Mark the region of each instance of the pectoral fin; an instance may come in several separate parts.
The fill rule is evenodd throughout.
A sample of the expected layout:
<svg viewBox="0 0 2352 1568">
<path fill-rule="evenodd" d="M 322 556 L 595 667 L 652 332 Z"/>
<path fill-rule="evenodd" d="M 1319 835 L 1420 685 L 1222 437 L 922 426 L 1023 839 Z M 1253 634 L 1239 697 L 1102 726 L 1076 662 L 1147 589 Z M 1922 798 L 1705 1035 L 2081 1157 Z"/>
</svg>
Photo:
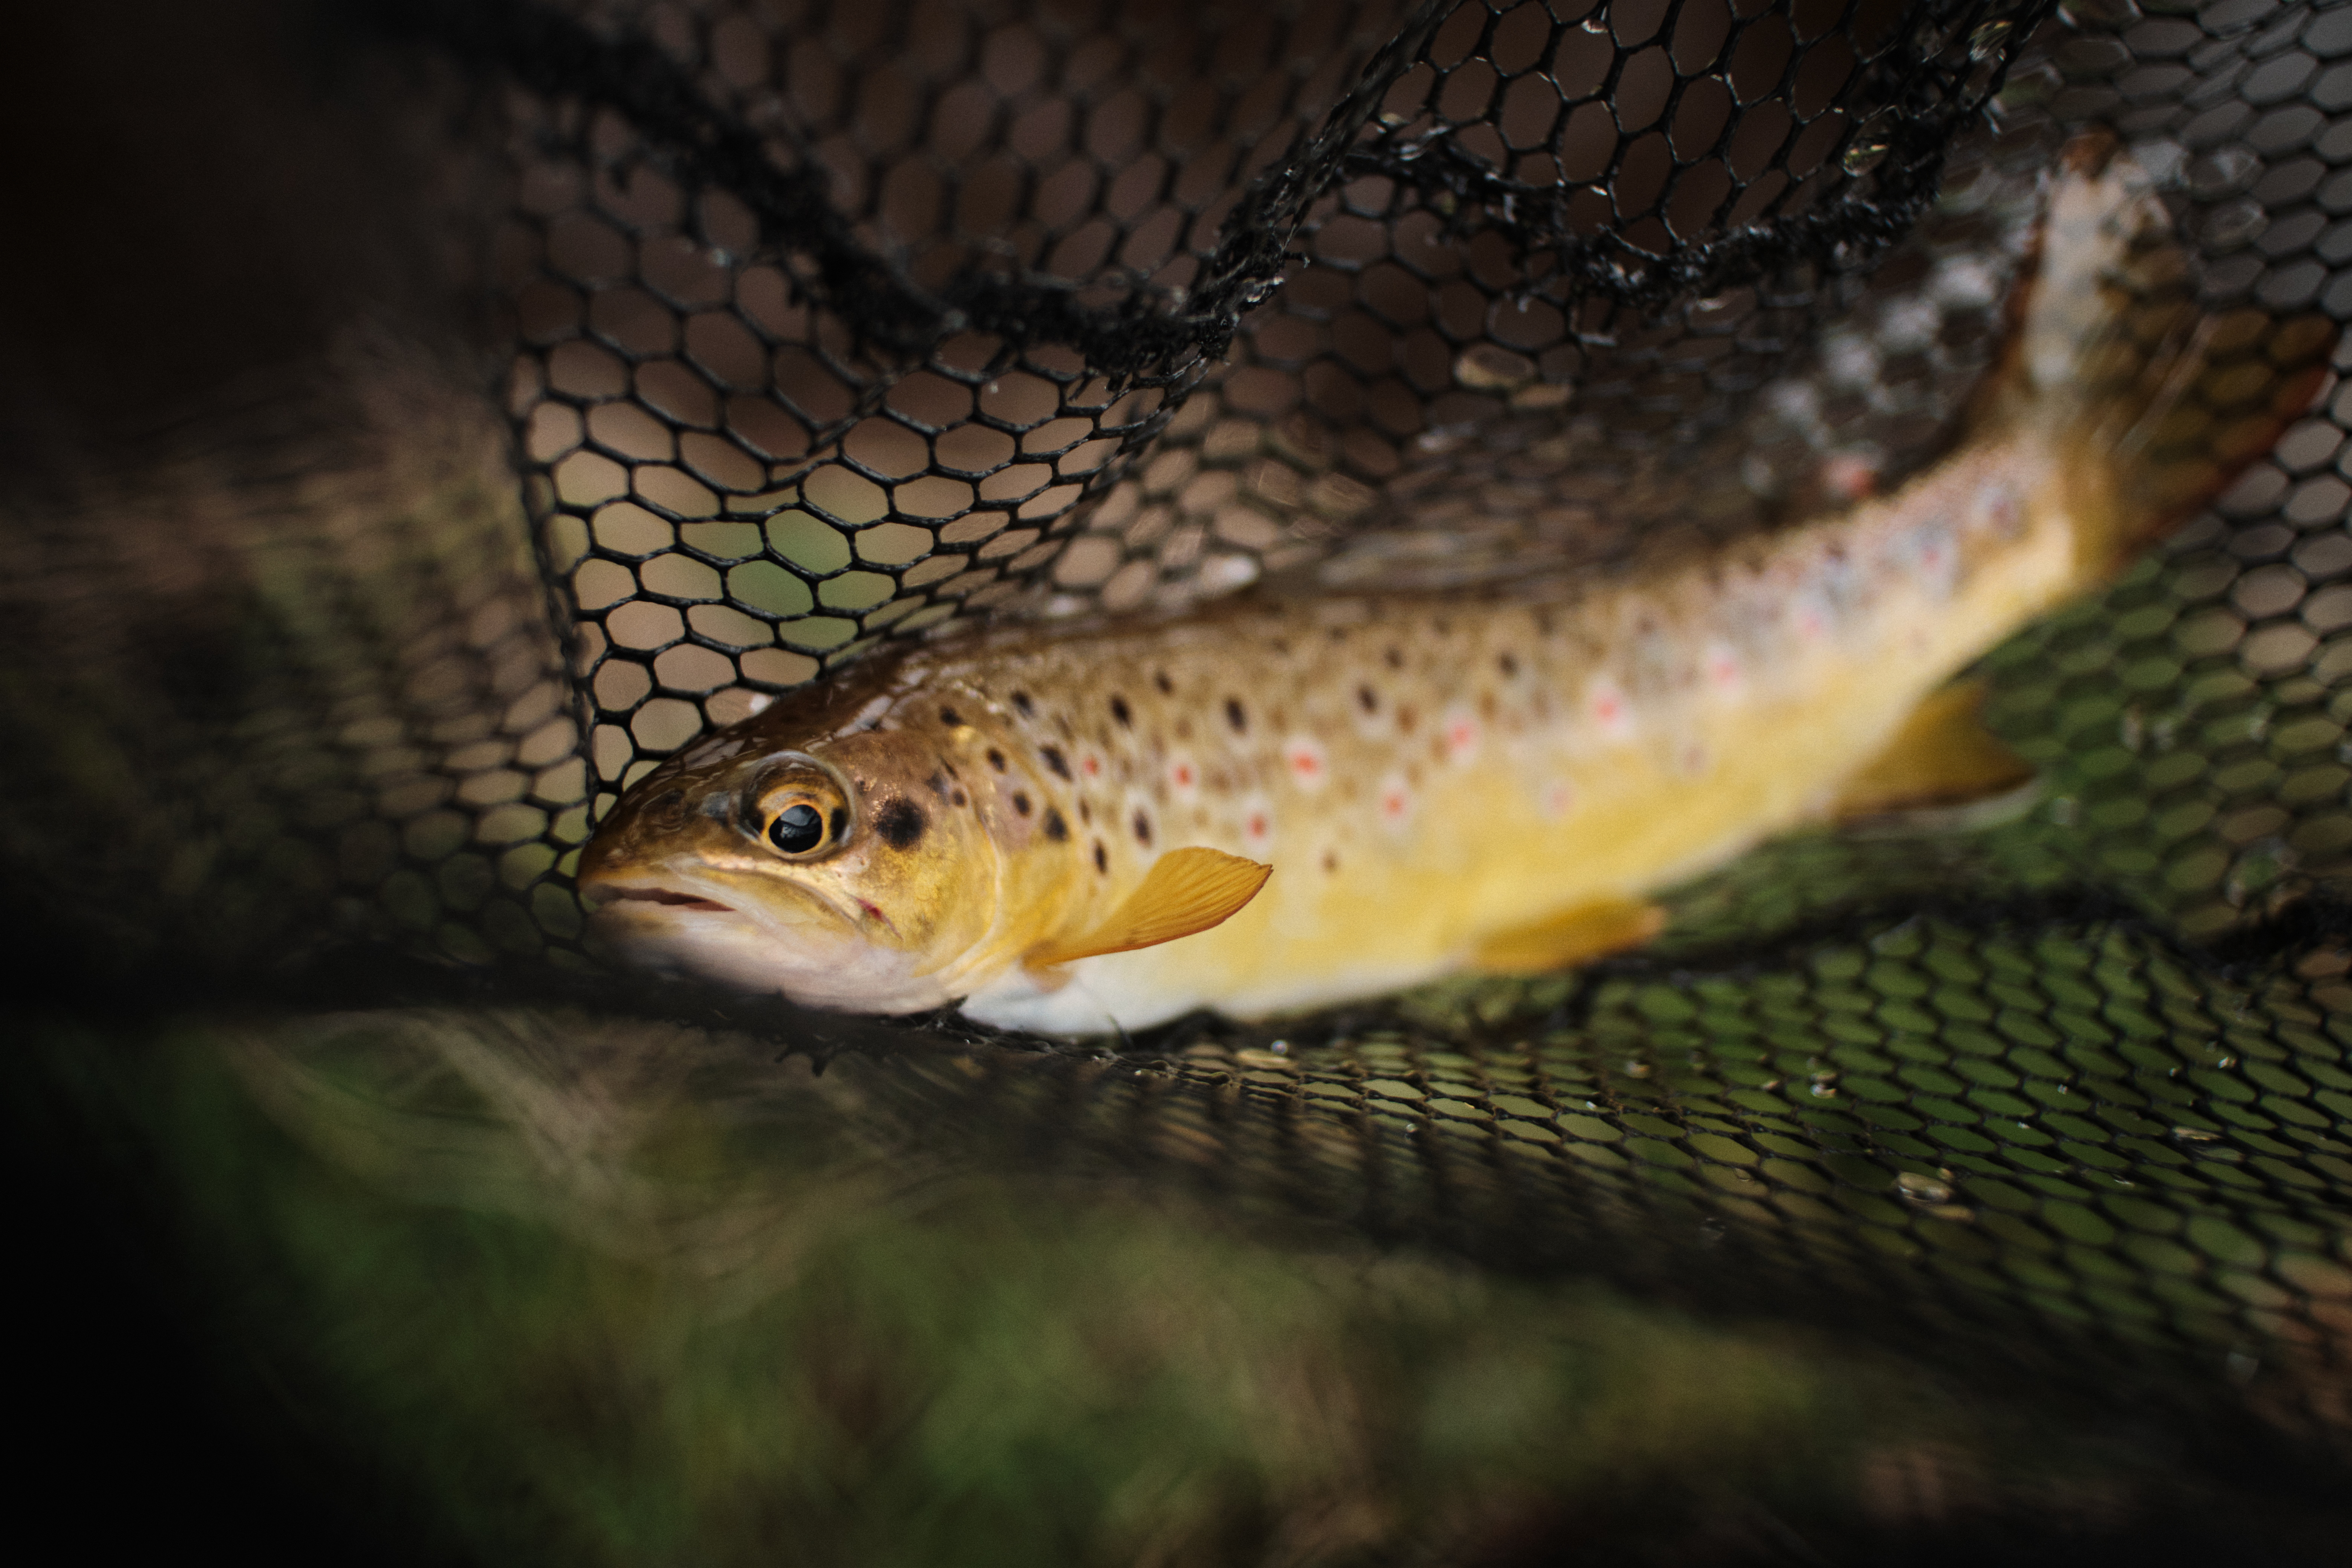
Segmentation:
<svg viewBox="0 0 2352 1568">
<path fill-rule="evenodd" d="M 1983 683 L 1965 680 L 1931 693 L 1904 723 L 1878 756 L 1848 780 L 1832 809 L 1832 816 L 1843 820 L 1920 807 L 1948 805 L 2004 795 L 2032 780 L 2035 770 L 1982 726 L 1979 716 L 1985 695 Z"/>
<path fill-rule="evenodd" d="M 1488 936 L 1473 952 L 1471 965 L 1483 973 L 1497 974 L 1538 974 L 1592 960 L 1645 942 L 1665 926 L 1667 915 L 1659 906 L 1639 900 L 1612 898 L 1581 904 L 1533 923 Z"/>
<path fill-rule="evenodd" d="M 1203 847 L 1171 850 L 1154 864 L 1140 886 L 1100 925 L 1084 936 L 1033 952 L 1026 961 L 1031 968 L 1042 968 L 1087 957 L 1148 947 L 1192 935 L 1216 926 L 1246 905 L 1269 877 L 1272 867 Z"/>
</svg>

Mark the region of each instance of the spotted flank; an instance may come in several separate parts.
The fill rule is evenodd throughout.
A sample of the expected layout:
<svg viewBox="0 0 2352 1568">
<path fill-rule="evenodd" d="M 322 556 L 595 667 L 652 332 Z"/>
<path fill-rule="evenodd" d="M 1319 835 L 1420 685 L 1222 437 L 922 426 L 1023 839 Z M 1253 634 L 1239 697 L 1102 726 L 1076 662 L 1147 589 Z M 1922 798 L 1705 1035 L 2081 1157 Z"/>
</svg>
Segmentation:
<svg viewBox="0 0 2352 1568">
<path fill-rule="evenodd" d="M 2021 765 L 1974 728 L 1973 703 L 1937 695 L 1955 673 L 2027 621 L 2095 585 L 2235 469 L 2143 471 L 2166 414 L 2192 394 L 2219 407 L 2196 332 L 2121 332 L 2107 270 L 2145 253 L 2164 211 L 2126 170 L 2085 158 L 2058 185 L 2018 348 L 1980 398 L 1978 426 L 1941 465 L 1890 490 L 1873 473 L 1844 476 L 1852 504 L 1805 525 L 1588 584 L 1570 596 L 1367 595 L 1232 600 L 1176 617 L 992 629 L 868 658 L 825 684 L 795 690 L 653 772 L 617 805 L 585 853 L 580 880 L 608 952 L 830 1007 L 902 1013 L 950 1005 L 1002 1025 L 1076 1033 L 1144 1026 L 1202 1006 L 1247 1016 L 1365 995 L 1474 967 L 1520 971 L 1580 961 L 1655 932 L 1654 892 L 1806 821 L 2020 786 Z M 2230 366 L 2229 395 L 2250 425 L 2232 449 L 2257 454 L 2311 395 L 2329 338 L 2284 324 L 2296 352 Z M 2097 355 L 2107 373 L 2095 384 L 2051 372 Z M 2125 351 L 2141 355 L 2135 375 L 2112 374 Z"/>
</svg>

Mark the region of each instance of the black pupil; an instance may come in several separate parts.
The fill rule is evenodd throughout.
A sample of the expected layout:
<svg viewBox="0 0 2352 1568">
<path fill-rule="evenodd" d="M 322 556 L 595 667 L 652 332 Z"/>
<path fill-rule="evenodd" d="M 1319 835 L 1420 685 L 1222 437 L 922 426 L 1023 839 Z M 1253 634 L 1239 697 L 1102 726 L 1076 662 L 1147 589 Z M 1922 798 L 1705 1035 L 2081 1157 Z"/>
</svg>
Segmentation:
<svg viewBox="0 0 2352 1568">
<path fill-rule="evenodd" d="M 800 853 L 814 848 L 824 840 L 824 831 L 822 815 L 814 807 L 805 804 L 797 804 L 788 807 L 778 815 L 769 828 L 769 837 L 778 848 L 788 853 Z"/>
</svg>

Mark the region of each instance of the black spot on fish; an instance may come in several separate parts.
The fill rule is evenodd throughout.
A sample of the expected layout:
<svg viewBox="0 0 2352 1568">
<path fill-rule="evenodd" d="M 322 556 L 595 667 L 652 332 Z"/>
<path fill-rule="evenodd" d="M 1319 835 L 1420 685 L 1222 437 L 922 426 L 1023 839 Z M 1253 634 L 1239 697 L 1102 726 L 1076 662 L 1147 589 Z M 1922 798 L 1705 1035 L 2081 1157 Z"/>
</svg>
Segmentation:
<svg viewBox="0 0 2352 1568">
<path fill-rule="evenodd" d="M 1068 781 L 1072 776 L 1063 753 L 1056 747 L 1045 746 L 1039 749 L 1040 754 L 1050 770 L 1060 778 Z"/>
<path fill-rule="evenodd" d="M 1025 793 L 1015 791 L 1012 796 L 1012 803 L 1017 814 L 1025 816 L 1031 813 L 1032 804 Z"/>
<path fill-rule="evenodd" d="M 1238 699 L 1229 697 L 1224 703 L 1224 714 L 1231 728 L 1237 733 L 1244 732 L 1247 726 L 1246 714 L 1243 705 Z"/>
<path fill-rule="evenodd" d="M 1108 874 L 1108 858 L 1105 847 L 1098 839 L 1094 846 L 1094 858 L 1098 873 Z"/>
<path fill-rule="evenodd" d="M 920 839 L 928 825 L 925 814 L 912 802 L 902 796 L 892 799 L 875 817 L 875 828 L 879 837 L 893 848 L 903 850 L 909 848 Z"/>
<path fill-rule="evenodd" d="M 1174 734 L 1179 741 L 1189 741 L 1192 735 L 1192 727 L 1189 718 L 1179 717 L 1174 723 Z"/>
<path fill-rule="evenodd" d="M 926 787 L 936 796 L 945 798 L 948 792 L 944 774 L 940 771 L 935 769 L 926 781 Z"/>
<path fill-rule="evenodd" d="M 846 837 L 849 826 L 849 815 L 845 807 L 835 807 L 831 814 L 829 821 L 829 841 L 838 846 Z"/>
<path fill-rule="evenodd" d="M 1066 842 L 1069 837 L 1069 831 L 1066 821 L 1057 808 L 1049 807 L 1044 819 L 1043 829 L 1047 838 L 1055 842 Z"/>
<path fill-rule="evenodd" d="M 942 706 L 939 710 L 940 721 L 948 727 L 960 727 L 962 721 L 958 711 L 950 707 Z"/>
<path fill-rule="evenodd" d="M 1155 671 L 1153 677 L 1154 686 L 1163 695 L 1171 695 L 1173 690 L 1172 683 L 1163 671 Z"/>
<path fill-rule="evenodd" d="M 1146 847 L 1151 844 L 1151 829 L 1149 816 L 1139 808 L 1134 815 L 1132 825 L 1134 835 L 1139 842 Z"/>
<path fill-rule="evenodd" d="M 1033 716 L 1034 707 L 1032 700 L 1026 692 L 1016 691 L 1012 694 L 1011 701 L 1017 711 L 1025 719 Z"/>
<path fill-rule="evenodd" d="M 1091 824 L 1091 810 L 1090 804 L 1083 798 L 1078 803 L 1078 808 L 1081 823 Z"/>
<path fill-rule="evenodd" d="M 950 791 L 950 800 L 951 805 L 958 807 L 961 807 L 968 804 L 968 795 L 960 788 L 956 788 Z"/>
<path fill-rule="evenodd" d="M 1498 656 L 1497 664 L 1501 672 L 1507 679 L 1516 677 L 1518 669 L 1517 660 L 1512 654 L 1507 651 Z"/>
<path fill-rule="evenodd" d="M 1357 691 L 1357 699 L 1361 709 L 1368 714 L 1376 712 L 1378 709 L 1378 698 L 1372 688 L 1368 685 L 1360 685 Z"/>
<path fill-rule="evenodd" d="M 1384 650 L 1384 660 L 1390 668 L 1402 670 L 1405 662 L 1404 658 L 1400 648 L 1392 646 Z"/>
<path fill-rule="evenodd" d="M 1279 638 L 1271 639 L 1271 648 L 1277 656 L 1287 656 L 1290 651 L 1290 646 L 1286 639 Z"/>
<path fill-rule="evenodd" d="M 1109 706 L 1113 718 L 1123 727 L 1131 727 L 1132 721 L 1131 711 L 1123 696 L 1114 695 L 1110 700 Z"/>
<path fill-rule="evenodd" d="M 988 762 L 993 770 L 1001 773 L 1006 770 L 1006 760 L 1002 751 L 992 747 L 986 753 Z"/>
<path fill-rule="evenodd" d="M 1327 873 L 1336 873 L 1339 868 L 1339 860 L 1335 851 L 1326 851 L 1322 858 L 1323 868 Z"/>
</svg>

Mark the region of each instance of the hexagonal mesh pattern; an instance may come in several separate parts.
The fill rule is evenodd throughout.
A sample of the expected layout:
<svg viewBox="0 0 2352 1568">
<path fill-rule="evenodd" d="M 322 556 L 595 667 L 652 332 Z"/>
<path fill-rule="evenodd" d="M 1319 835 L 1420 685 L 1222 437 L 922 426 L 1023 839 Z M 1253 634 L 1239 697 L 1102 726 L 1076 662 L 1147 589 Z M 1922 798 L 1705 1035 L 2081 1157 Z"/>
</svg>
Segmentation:
<svg viewBox="0 0 2352 1568">
<path fill-rule="evenodd" d="M 1270 577 L 1303 591 L 1591 572 L 1683 531 L 1703 540 L 1769 526 L 1933 459 L 1993 350 L 2049 161 L 2074 130 L 2109 125 L 2164 185 L 2204 309 L 2352 311 L 2352 11 L 2260 0 L 2072 6 L 1744 0 L 1157 7 L 1066 4 L 716 4 L 396 8 L 408 44 L 492 83 L 514 182 L 495 247 L 530 527 L 488 505 L 386 508 L 371 543 L 292 518 L 225 549 L 300 566 L 239 603 L 270 672 L 207 710 L 91 700 L 100 731 L 178 759 L 200 842 L 159 905 L 140 865 L 58 858 L 90 808 L 67 771 L 26 784 L 11 858 L 107 917 L 96 946 L 180 920 L 228 957 L 303 952 L 305 930 L 581 965 L 567 868 L 594 814 L 658 759 L 827 665 L 961 616 L 1167 605 Z M 1225 1188 L 1526 1266 L 1584 1266 L 1749 1307 L 1832 1312 L 1907 1343 L 2153 1378 L 2342 1436 L 2352 1329 L 2352 988 L 2333 889 L 2352 852 L 2352 549 L 2344 457 L 2352 392 L 2324 402 L 2158 558 L 1991 657 L 1992 721 L 2046 776 L 2030 818 L 1908 838 L 1800 835 L 1679 893 L 1659 945 L 1573 978 L 1453 986 L 1270 1029 L 1194 1020 L 1118 1055 L 958 1035 L 955 1114 L 1027 1133 L 1017 1153 L 1201 1171 Z M 897 1068 L 923 1081 L 932 1035 L 908 1028 Z"/>
<path fill-rule="evenodd" d="M 1681 489 L 1599 518 L 1589 499 L 1634 488 L 1575 456 L 1638 442 L 1670 452 L 1707 436 L 1809 336 L 1837 280 L 1867 266 L 1927 208 L 1948 137 L 1986 101 L 2029 15 L 1885 5 L 1777 11 L 1702 0 L 1675 6 L 1443 8 L 1409 18 L 1308 5 L 1255 14 L 821 6 L 786 19 L 661 8 L 598 29 L 516 12 L 505 37 L 512 57 L 536 59 L 558 36 L 601 69 L 519 97 L 520 213 L 507 247 L 524 352 L 511 386 L 551 560 L 577 607 L 600 775 L 614 781 L 873 640 L 1051 592 L 1057 611 L 1213 593 L 1349 549 L 1353 560 L 1443 552 L 1456 579 L 1481 563 L 1425 543 L 1470 531 L 1414 504 L 1428 492 L 1477 485 L 1507 534 L 1476 553 L 1490 572 L 1539 542 L 1554 562 L 1585 562 L 1692 500 Z"/>
</svg>

